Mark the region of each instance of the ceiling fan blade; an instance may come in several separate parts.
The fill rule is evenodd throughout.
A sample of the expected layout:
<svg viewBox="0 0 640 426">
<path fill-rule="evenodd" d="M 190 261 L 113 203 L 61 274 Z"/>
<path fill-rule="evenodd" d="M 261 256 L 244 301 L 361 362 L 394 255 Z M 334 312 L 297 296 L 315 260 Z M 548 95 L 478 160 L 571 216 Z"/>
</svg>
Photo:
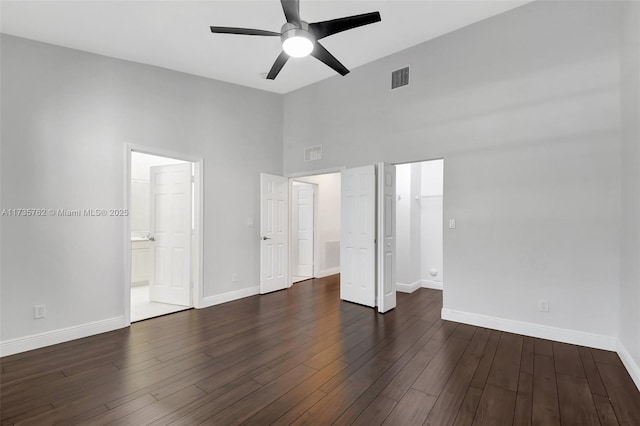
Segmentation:
<svg viewBox="0 0 640 426">
<path fill-rule="evenodd" d="M 315 46 L 311 54 L 313 56 L 330 67 L 343 76 L 350 72 L 343 64 L 342 64 L 329 52 L 318 42 L 316 40 Z"/>
<path fill-rule="evenodd" d="M 211 26 L 210 29 L 212 33 L 236 34 L 243 35 L 271 36 L 280 36 L 280 33 L 271 31 L 254 29 L 239 28 L 231 27 L 227 27 Z"/>
<path fill-rule="evenodd" d="M 282 51 L 274 63 L 266 78 L 272 80 L 274 80 L 281 70 L 289 58 L 289 56 L 286 52 Z"/>
<path fill-rule="evenodd" d="M 287 22 L 295 25 L 299 28 L 301 25 L 300 21 L 299 6 L 299 0 L 281 0 L 281 2 L 283 9 Z"/>
<path fill-rule="evenodd" d="M 373 13 L 368 13 L 319 22 L 308 24 L 316 39 L 319 39 L 347 30 L 370 24 L 381 21 L 381 17 L 379 12 L 371 12 Z"/>
</svg>

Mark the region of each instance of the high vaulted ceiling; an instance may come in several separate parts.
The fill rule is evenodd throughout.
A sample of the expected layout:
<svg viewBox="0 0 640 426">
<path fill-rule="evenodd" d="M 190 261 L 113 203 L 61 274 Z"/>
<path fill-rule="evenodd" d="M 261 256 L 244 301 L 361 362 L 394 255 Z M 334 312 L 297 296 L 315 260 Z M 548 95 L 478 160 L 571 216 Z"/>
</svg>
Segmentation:
<svg viewBox="0 0 640 426">
<path fill-rule="evenodd" d="M 136 62 L 143 63 L 278 93 L 285 93 L 338 74 L 312 57 L 289 60 L 274 82 L 264 78 L 281 50 L 280 37 L 210 34 L 209 25 L 264 29 L 278 32 L 285 20 L 279 0 L 187 1 L 9 1 L 1 0 L 1 32 L 8 34 Z M 380 10 L 382 22 L 336 34 L 322 40 L 322 44 L 349 69 L 359 66 L 527 3 L 532 0 L 409 0 L 370 1 L 366 0 L 300 0 L 300 13 L 303 20 L 313 22 Z"/>
</svg>

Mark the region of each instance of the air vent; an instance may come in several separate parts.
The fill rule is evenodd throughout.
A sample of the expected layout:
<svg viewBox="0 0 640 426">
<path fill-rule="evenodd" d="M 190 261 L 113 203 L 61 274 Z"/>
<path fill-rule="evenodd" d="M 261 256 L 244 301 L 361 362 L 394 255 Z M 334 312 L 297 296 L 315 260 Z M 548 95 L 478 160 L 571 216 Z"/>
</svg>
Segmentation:
<svg viewBox="0 0 640 426">
<path fill-rule="evenodd" d="M 409 84 L 409 67 L 406 67 L 392 72 L 392 90 Z"/>
<path fill-rule="evenodd" d="M 316 161 L 322 159 L 322 145 L 316 145 L 318 146 L 313 146 L 305 148 L 304 151 L 304 161 L 307 162 L 312 161 Z"/>
</svg>

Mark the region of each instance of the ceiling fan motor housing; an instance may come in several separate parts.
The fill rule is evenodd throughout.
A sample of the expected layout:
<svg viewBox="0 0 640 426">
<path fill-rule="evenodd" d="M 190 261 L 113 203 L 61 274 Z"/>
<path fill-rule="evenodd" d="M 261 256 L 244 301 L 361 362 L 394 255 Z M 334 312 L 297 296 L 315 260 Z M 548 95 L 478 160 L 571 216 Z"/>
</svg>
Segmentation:
<svg viewBox="0 0 640 426">
<path fill-rule="evenodd" d="M 313 42 L 315 42 L 315 37 L 310 30 L 308 23 L 304 21 L 300 21 L 301 25 L 300 27 L 288 22 L 284 24 L 281 28 L 281 38 L 282 42 L 291 37 L 301 36 L 309 39 Z"/>
<path fill-rule="evenodd" d="M 315 47 L 316 38 L 309 29 L 308 23 L 300 20 L 300 27 L 297 26 L 291 23 L 286 23 L 282 26 L 281 31 L 281 41 L 284 47 L 288 43 L 299 41 L 301 39 L 307 40 L 310 44 L 311 48 Z M 306 56 L 311 52 L 306 52 L 306 54 L 299 56 Z M 284 50 L 288 50 L 286 46 Z M 298 56 L 296 55 L 292 55 L 293 57 Z"/>
</svg>

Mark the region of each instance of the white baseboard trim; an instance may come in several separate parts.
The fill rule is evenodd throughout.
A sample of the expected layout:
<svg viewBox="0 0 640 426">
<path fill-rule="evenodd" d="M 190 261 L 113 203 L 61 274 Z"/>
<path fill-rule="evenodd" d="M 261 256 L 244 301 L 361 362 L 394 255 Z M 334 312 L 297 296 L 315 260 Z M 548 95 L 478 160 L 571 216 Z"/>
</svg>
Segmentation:
<svg viewBox="0 0 640 426">
<path fill-rule="evenodd" d="M 421 280 L 421 287 L 424 288 L 439 290 L 443 290 L 443 283 L 430 280 Z"/>
<path fill-rule="evenodd" d="M 112 318 L 60 329 L 23 337 L 0 342 L 0 356 L 6 356 L 61 343 L 123 328 L 129 325 L 125 320 L 124 316 Z"/>
<path fill-rule="evenodd" d="M 637 387 L 640 391 L 640 365 L 635 361 L 631 355 L 620 341 L 619 339 L 617 342 L 617 352 L 623 363 Z"/>
<path fill-rule="evenodd" d="M 443 308 L 441 312 L 442 319 L 518 334 L 550 340 L 567 343 L 612 351 L 616 351 L 618 344 L 616 337 L 583 332 L 579 331 L 548 326 L 495 317 L 447 309 Z"/>
<path fill-rule="evenodd" d="M 259 294 L 259 286 L 254 286 L 252 287 L 246 288 L 233 291 L 216 295 L 204 297 L 202 300 L 202 304 L 201 308 L 205 308 L 224 303 L 247 297 Z"/>
<path fill-rule="evenodd" d="M 330 268 L 322 270 L 317 274 L 316 278 L 322 278 L 340 273 L 340 267 L 338 266 L 336 267 Z"/>
<path fill-rule="evenodd" d="M 400 283 L 396 283 L 396 291 L 406 293 L 412 293 L 421 287 L 421 279 L 410 284 Z"/>
</svg>

